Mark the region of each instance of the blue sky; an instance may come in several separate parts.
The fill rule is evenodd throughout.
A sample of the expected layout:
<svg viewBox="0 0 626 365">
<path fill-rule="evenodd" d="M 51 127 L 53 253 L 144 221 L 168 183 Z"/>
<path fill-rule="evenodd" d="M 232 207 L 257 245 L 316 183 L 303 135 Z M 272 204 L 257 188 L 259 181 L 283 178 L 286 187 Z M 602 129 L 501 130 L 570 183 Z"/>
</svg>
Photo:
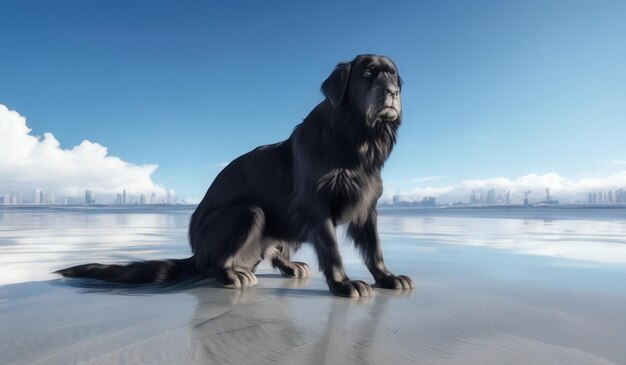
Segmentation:
<svg viewBox="0 0 626 365">
<path fill-rule="evenodd" d="M 382 174 L 388 191 L 407 191 L 455 184 L 461 181 L 502 177 L 513 180 L 525 175 L 553 173 L 573 181 L 591 176 L 611 176 L 626 169 L 626 1 L 412 1 L 391 3 L 362 1 L 354 2 L 226 2 L 218 4 L 196 1 L 4 1 L 0 3 L 0 103 L 26 117 L 33 135 L 53 134 L 65 150 L 88 140 L 108 147 L 108 153 L 133 164 L 159 164 L 151 179 L 162 187 L 175 189 L 180 198 L 201 198 L 222 164 L 257 146 L 286 139 L 292 130 L 322 98 L 318 88 L 338 61 L 347 60 L 362 52 L 389 55 L 395 61 L 405 82 L 403 89 L 404 118 L 397 145 Z"/>
</svg>

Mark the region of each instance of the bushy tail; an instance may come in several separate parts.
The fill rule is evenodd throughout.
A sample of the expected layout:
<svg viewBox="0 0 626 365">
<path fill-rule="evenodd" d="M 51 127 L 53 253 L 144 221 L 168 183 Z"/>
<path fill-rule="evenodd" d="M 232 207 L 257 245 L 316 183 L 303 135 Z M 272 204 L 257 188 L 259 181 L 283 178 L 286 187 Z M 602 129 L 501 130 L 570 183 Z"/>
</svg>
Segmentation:
<svg viewBox="0 0 626 365">
<path fill-rule="evenodd" d="M 95 263 L 80 265 L 60 270 L 55 272 L 66 277 L 81 278 L 92 278 L 111 282 L 135 284 L 156 283 L 161 283 L 177 279 L 181 279 L 196 275 L 195 266 L 191 257 L 186 259 L 157 260 L 134 262 L 124 265 L 107 265 Z"/>
</svg>

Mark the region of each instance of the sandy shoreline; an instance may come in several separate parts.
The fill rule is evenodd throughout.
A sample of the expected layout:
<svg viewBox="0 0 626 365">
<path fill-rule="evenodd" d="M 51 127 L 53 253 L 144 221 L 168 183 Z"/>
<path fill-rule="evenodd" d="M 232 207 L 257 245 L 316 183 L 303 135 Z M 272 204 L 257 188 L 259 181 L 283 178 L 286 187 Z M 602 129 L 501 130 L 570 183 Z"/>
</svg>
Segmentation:
<svg viewBox="0 0 626 365">
<path fill-rule="evenodd" d="M 332 297 L 327 292 L 321 277 L 317 276 L 306 281 L 284 279 L 268 272 L 259 274 L 259 286 L 242 291 L 219 288 L 210 280 L 193 287 L 159 293 L 146 289 L 88 286 L 59 280 L 8 285 L 0 288 L 1 312 L 0 352 L 4 363 L 12 364 L 127 363 L 227 363 L 238 364 L 281 363 L 398 363 L 460 364 L 465 363 L 549 364 L 562 363 L 585 364 L 621 364 L 626 358 L 626 351 L 622 346 L 626 337 L 625 294 L 560 287 L 552 276 L 541 286 L 518 287 L 520 278 L 498 278 L 484 272 L 436 272 L 433 266 L 407 271 L 408 267 L 399 267 L 417 279 L 417 289 L 406 293 L 378 290 L 374 297 L 359 301 Z"/>
<path fill-rule="evenodd" d="M 319 273 L 307 280 L 283 279 L 266 265 L 259 269 L 259 285 L 243 291 L 220 288 L 211 280 L 168 290 L 111 286 L 58 279 L 9 283 L 0 286 L 0 363 L 5 364 L 69 364 L 73 363 L 184 364 L 321 364 L 626 364 L 626 269 L 623 265 L 528 254 L 498 248 L 444 244 L 431 237 L 420 241 L 410 236 L 392 238 L 392 233 L 403 232 L 397 220 L 383 220 L 381 228 L 388 265 L 395 273 L 412 275 L 418 287 L 409 292 L 377 290 L 374 297 L 363 300 L 351 300 L 330 296 Z M 342 247 L 348 272 L 355 279 L 371 280 L 351 247 Z M 299 258 L 315 266 L 310 251 L 304 249 Z M 442 232 L 452 232 L 449 221 L 443 221 L 446 227 Z M 61 265 L 66 261 L 56 261 L 48 265 Z"/>
</svg>

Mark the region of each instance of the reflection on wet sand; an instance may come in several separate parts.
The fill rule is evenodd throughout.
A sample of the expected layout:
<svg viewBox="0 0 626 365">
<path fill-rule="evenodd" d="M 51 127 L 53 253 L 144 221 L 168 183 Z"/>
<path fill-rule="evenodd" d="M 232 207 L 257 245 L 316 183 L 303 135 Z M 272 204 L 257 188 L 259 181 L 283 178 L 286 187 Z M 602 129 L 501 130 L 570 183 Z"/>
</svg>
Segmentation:
<svg viewBox="0 0 626 365">
<path fill-rule="evenodd" d="M 278 360 L 282 363 L 302 363 L 306 364 L 337 363 L 375 364 L 379 360 L 402 359 L 396 348 L 386 351 L 375 346 L 379 323 L 384 318 L 386 303 L 394 298 L 400 300 L 408 294 L 391 292 L 368 298 L 345 299 L 332 297 L 327 290 L 307 288 L 307 280 L 275 279 L 282 284 L 276 287 L 253 288 L 243 291 L 225 291 L 231 295 L 217 297 L 211 291 L 198 291 L 193 294 L 200 300 L 188 331 L 194 360 L 199 363 L 211 359 L 217 363 L 234 364 L 274 363 Z M 410 360 L 410 354 L 405 354 L 405 360 Z M 269 279 L 261 274 L 260 279 Z"/>
<path fill-rule="evenodd" d="M 189 211 L 93 212 L 4 212 L 0 217 L 0 268 L 4 285 L 0 285 L 0 364 L 130 363 L 135 364 L 418 364 L 626 364 L 626 267 L 624 263 L 626 221 L 618 219 L 571 219 L 557 219 L 520 217 L 424 216 L 405 214 L 380 214 L 379 223 L 387 265 L 395 272 L 410 275 L 418 285 L 414 291 L 400 292 L 376 289 L 373 297 L 356 300 L 330 296 L 324 280 L 316 271 L 309 280 L 284 279 L 266 264 L 259 266 L 259 285 L 242 291 L 222 288 L 212 278 L 164 286 L 123 286 L 90 281 L 60 279 L 50 274 L 54 269 L 86 261 L 124 261 L 138 257 L 149 259 L 184 257 L 189 253 L 184 239 Z M 348 274 L 355 279 L 373 281 L 351 246 L 341 247 Z M 315 268 L 315 260 L 310 249 L 303 249 L 295 258 Z"/>
<path fill-rule="evenodd" d="M 196 364 L 279 364 L 304 363 L 372 364 L 393 363 L 465 364 L 468 358 L 477 363 L 549 364 L 560 363 L 593 364 L 619 364 L 626 356 L 622 344 L 626 336 L 626 320 L 623 315 L 626 293 L 597 292 L 591 297 L 584 291 L 543 288 L 539 285 L 510 285 L 519 281 L 493 279 L 464 269 L 462 278 L 435 272 L 432 266 L 421 272 L 417 289 L 404 293 L 379 289 L 372 298 L 350 300 L 330 296 L 321 277 L 304 280 L 284 279 L 269 273 L 259 273 L 260 285 L 243 290 L 224 289 L 211 279 L 169 287 L 133 287 L 67 280 L 23 283 L 0 287 L 0 321 L 3 325 L 0 334 L 0 353 L 5 364 L 130 363 Z M 545 280 L 554 281 L 549 272 Z"/>
</svg>

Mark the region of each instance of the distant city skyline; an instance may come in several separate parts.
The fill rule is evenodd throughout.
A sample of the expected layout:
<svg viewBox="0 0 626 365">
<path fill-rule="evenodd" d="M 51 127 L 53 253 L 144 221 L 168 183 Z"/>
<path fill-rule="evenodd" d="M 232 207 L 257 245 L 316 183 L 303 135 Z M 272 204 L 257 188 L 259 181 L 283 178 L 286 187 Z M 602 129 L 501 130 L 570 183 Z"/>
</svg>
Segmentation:
<svg viewBox="0 0 626 365">
<path fill-rule="evenodd" d="M 199 202 L 215 177 L 228 162 L 258 146 L 283 140 L 322 98 L 319 87 L 337 63 L 361 53 L 387 54 L 395 61 L 402 76 L 403 121 L 393 153 L 383 169 L 384 193 L 381 202 L 391 202 L 396 195 L 406 200 L 434 197 L 442 203 L 468 200 L 472 190 L 510 191 L 510 201 L 523 201 L 525 191 L 532 191 L 531 198 L 548 187 L 560 201 L 588 201 L 588 192 L 626 187 L 626 67 L 626 2 L 609 0 L 600 2 L 570 0 L 509 2 L 492 1 L 400 2 L 381 7 L 379 2 L 251 3 L 247 4 L 202 2 L 168 3 L 111 1 L 90 3 L 61 0 L 52 2 L 0 2 L 0 14 L 10 14 L 0 24 L 0 193 L 19 188 L 31 195 L 39 188 L 55 194 L 57 200 L 67 196 L 82 197 L 86 188 L 114 202 L 122 190 L 142 192 L 146 201 L 175 189 L 180 202 Z M 375 25 L 382 19 L 394 19 L 394 28 L 385 29 Z"/>
<path fill-rule="evenodd" d="M 532 197 L 532 190 L 523 191 L 518 199 L 512 198 L 510 190 L 498 190 L 494 188 L 482 189 L 472 189 L 467 200 L 460 199 L 456 200 L 446 199 L 436 195 L 410 196 L 399 194 L 393 195 L 392 200 L 380 200 L 379 205 L 409 206 L 428 207 L 458 205 L 488 206 L 493 205 L 553 205 L 566 204 L 587 205 L 610 204 L 626 204 L 626 188 L 621 188 L 614 190 L 601 189 L 587 192 L 584 199 L 570 200 L 572 199 L 560 200 L 552 194 L 550 188 L 545 187 L 543 199 L 539 193 Z M 175 192 L 172 188 L 163 196 L 152 193 L 148 195 L 144 193 L 128 193 L 125 189 L 114 195 L 106 194 L 98 199 L 95 190 L 85 189 L 83 197 L 71 196 L 65 196 L 57 201 L 53 192 L 48 192 L 43 189 L 36 189 L 31 198 L 28 193 L 24 194 L 21 189 L 15 189 L 9 193 L 0 193 L 0 205 L 89 205 L 100 204 L 109 205 L 164 204 L 171 205 L 180 204 Z M 182 201 L 181 204 L 194 204 L 195 202 Z"/>
<path fill-rule="evenodd" d="M 510 190 L 497 190 L 492 188 L 485 190 L 476 189 L 472 190 L 468 198 L 454 201 L 448 200 L 443 202 L 436 196 L 418 196 L 410 198 L 398 194 L 393 196 L 392 201 L 384 201 L 380 203 L 384 205 L 407 206 L 417 206 L 424 207 L 458 205 L 485 206 L 528 205 L 558 205 L 562 204 L 585 205 L 614 204 L 626 204 L 626 188 L 622 188 L 615 190 L 611 190 L 591 191 L 586 194 L 586 199 L 568 200 L 561 200 L 552 194 L 550 188 L 546 187 L 544 192 L 546 194 L 541 197 L 541 193 L 532 195 L 532 190 L 527 190 L 523 192 L 519 198 L 512 198 Z"/>
<path fill-rule="evenodd" d="M 175 191 L 171 189 L 164 195 L 158 195 L 154 193 L 147 194 L 142 192 L 131 193 L 124 190 L 120 193 L 114 195 L 108 194 L 99 195 L 93 189 L 85 189 L 82 196 L 73 195 L 71 196 L 64 196 L 57 200 L 54 193 L 43 189 L 36 189 L 32 195 L 19 189 L 15 189 L 7 194 L 0 191 L 0 205 L 91 205 L 95 204 L 116 205 L 149 204 L 166 204 L 170 205 L 179 204 L 178 198 Z M 182 204 L 188 204 L 183 201 Z"/>
</svg>

